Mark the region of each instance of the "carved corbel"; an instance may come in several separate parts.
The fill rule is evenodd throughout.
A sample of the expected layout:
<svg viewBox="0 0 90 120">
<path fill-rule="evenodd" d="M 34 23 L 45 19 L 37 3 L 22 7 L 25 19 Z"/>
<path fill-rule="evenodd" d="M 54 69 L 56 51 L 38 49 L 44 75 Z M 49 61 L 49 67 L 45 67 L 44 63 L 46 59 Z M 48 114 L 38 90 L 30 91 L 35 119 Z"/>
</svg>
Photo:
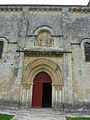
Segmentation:
<svg viewBox="0 0 90 120">
<path fill-rule="evenodd" d="M 62 90 L 62 85 L 56 84 L 52 85 L 54 86 L 56 90 Z"/>
<path fill-rule="evenodd" d="M 27 83 L 23 83 L 23 88 L 28 89 L 30 88 L 30 85 Z"/>
</svg>

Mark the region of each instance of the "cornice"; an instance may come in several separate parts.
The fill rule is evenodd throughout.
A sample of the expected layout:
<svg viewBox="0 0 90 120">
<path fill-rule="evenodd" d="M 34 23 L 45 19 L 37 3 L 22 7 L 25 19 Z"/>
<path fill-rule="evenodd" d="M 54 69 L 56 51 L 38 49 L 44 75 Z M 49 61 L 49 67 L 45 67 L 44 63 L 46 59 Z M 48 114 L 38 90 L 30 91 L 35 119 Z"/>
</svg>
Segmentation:
<svg viewBox="0 0 90 120">
<path fill-rule="evenodd" d="M 38 7 L 34 6 L 36 7 L 31 6 L 30 8 L 29 6 L 29 11 L 36 12 L 46 12 L 44 11 L 49 12 L 47 11 L 51 12 L 50 11 L 52 12 L 57 11 L 57 12 L 62 11 L 63 8 L 66 8 L 64 7 Z M 67 7 L 68 11 L 68 12 L 79 13 L 86 13 L 90 12 L 90 8 L 88 7 Z"/>
<path fill-rule="evenodd" d="M 20 12 L 24 9 L 22 7 L 0 7 L 0 12 Z"/>
<path fill-rule="evenodd" d="M 35 11 L 39 12 L 39 11 L 43 12 L 44 11 L 52 11 L 50 12 L 58 11 L 62 11 L 62 8 L 60 7 L 35 7 L 31 6 L 33 7 L 29 7 L 29 11 L 35 12 Z"/>
<path fill-rule="evenodd" d="M 29 11 L 34 12 L 46 12 L 44 11 L 49 12 L 56 12 L 54 11 L 59 12 L 61 11 L 62 13 L 62 9 L 67 8 L 68 10 L 68 12 L 75 13 L 89 13 L 90 11 L 90 7 L 85 6 L 87 7 L 81 7 L 75 6 L 77 7 L 73 6 L 75 7 L 71 6 L 73 7 L 68 6 L 64 7 L 66 6 L 0 6 L 0 12 L 19 12 L 24 11 L 22 10 L 26 7 L 28 7 Z"/>
<path fill-rule="evenodd" d="M 83 7 L 85 8 L 81 7 L 76 7 L 74 8 L 69 8 L 68 12 L 69 10 L 69 12 L 80 13 L 86 13 L 90 12 L 90 8 L 88 7 Z"/>
<path fill-rule="evenodd" d="M 16 52 L 23 52 L 26 56 L 30 56 L 35 57 L 35 56 L 39 57 L 43 56 L 44 57 L 53 56 L 51 57 L 56 56 L 61 56 L 65 53 L 70 53 L 71 55 L 72 51 L 63 51 L 55 52 L 57 51 L 50 52 L 52 51 L 45 51 L 47 52 L 43 51 L 32 51 L 20 50 L 16 50 Z"/>
</svg>

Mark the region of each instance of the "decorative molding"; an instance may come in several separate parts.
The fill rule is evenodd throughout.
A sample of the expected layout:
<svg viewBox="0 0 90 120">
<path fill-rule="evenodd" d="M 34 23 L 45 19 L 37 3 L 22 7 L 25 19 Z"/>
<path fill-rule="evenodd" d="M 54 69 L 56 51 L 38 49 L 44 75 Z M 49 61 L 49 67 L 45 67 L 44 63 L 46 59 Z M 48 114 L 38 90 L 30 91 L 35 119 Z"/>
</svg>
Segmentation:
<svg viewBox="0 0 90 120">
<path fill-rule="evenodd" d="M 46 57 L 51 56 L 49 57 L 57 56 L 55 57 L 60 56 L 64 55 L 63 54 L 62 52 L 40 52 L 36 51 L 38 52 L 25 52 L 26 57 L 27 56 L 29 56 L 36 57 L 34 56 L 41 57 Z"/>
<path fill-rule="evenodd" d="M 34 12 L 46 12 L 44 11 L 49 12 L 57 12 L 61 11 L 62 13 L 62 6 L 60 7 L 59 5 L 58 7 L 56 6 L 53 7 L 53 6 L 48 7 L 50 6 L 29 6 L 29 11 Z M 11 7 L 13 6 L 9 7 L 11 6 L 7 7 L 8 6 L 5 7 L 1 6 L 0 8 L 0 12 L 21 12 L 23 10 L 23 6 L 17 6 L 19 7 L 15 6 Z M 71 6 L 73 7 L 68 7 L 68 11 L 70 12 L 74 12 L 79 13 L 77 12 L 85 13 L 89 13 L 90 11 L 90 7 L 75 7 Z"/>
<path fill-rule="evenodd" d="M 34 6 L 32 7 L 33 6 L 29 7 L 29 11 L 36 12 L 46 12 L 44 11 L 49 12 L 47 11 L 51 12 L 50 11 L 52 12 L 57 11 L 57 12 L 62 11 L 62 7 L 56 7 L 58 6 L 54 7 L 50 6 L 52 7 L 45 6 L 47 7 L 39 7 L 35 6 L 34 8 Z M 76 12 L 86 13 L 90 12 L 90 8 L 88 7 L 75 7 L 71 6 L 73 7 L 68 7 L 68 11 L 71 12 L 75 12 L 78 13 Z"/>
<path fill-rule="evenodd" d="M 16 52 L 25 52 L 23 53 L 27 56 L 30 56 L 35 57 L 35 56 L 39 57 L 46 56 L 44 57 L 52 56 L 50 57 L 57 56 L 55 57 L 60 56 L 62 57 L 63 54 L 66 53 L 73 53 L 70 51 L 58 51 L 60 52 L 54 51 L 30 51 L 20 50 L 16 50 Z"/>
<path fill-rule="evenodd" d="M 72 45 L 79 45 L 81 44 L 77 42 L 73 42 L 73 43 L 70 44 Z"/>
<path fill-rule="evenodd" d="M 53 12 L 56 11 L 62 11 L 62 8 L 60 7 L 49 7 L 45 6 L 47 7 L 29 7 L 29 11 L 35 12 L 38 11 L 36 12 L 40 12 L 47 11 L 45 12 L 50 11 L 52 12 L 53 10 Z"/>
<path fill-rule="evenodd" d="M 86 13 L 90 12 L 90 8 L 84 7 L 85 8 L 81 7 L 78 7 L 80 8 L 76 7 L 74 8 L 69 8 L 69 12 L 74 12 L 79 13 L 77 12 Z"/>
<path fill-rule="evenodd" d="M 21 7 L 1 7 L 0 10 L 0 12 L 20 12 L 24 9 Z"/>
</svg>

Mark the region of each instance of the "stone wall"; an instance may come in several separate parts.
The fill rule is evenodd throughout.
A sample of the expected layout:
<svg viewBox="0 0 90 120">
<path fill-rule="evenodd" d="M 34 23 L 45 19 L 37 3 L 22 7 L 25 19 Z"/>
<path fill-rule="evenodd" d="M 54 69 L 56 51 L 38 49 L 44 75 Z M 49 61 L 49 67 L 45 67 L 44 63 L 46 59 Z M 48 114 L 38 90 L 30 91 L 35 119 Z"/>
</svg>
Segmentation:
<svg viewBox="0 0 90 120">
<path fill-rule="evenodd" d="M 40 59 L 44 58 L 50 60 L 51 60 L 60 66 L 62 70 L 62 75 L 63 83 L 65 84 L 62 85 L 63 93 L 64 98 L 62 98 L 62 104 L 77 106 L 79 104 L 81 105 L 90 103 L 90 86 L 89 88 L 90 80 L 90 62 L 86 62 L 85 60 L 84 45 L 85 41 L 86 41 L 90 42 L 90 8 L 88 7 L 74 7 L 65 6 L 67 7 L 57 6 L 0 6 L 0 41 L 3 41 L 4 43 L 2 58 L 0 60 L 0 99 L 2 104 L 7 101 L 8 104 L 8 102 L 12 103 L 11 106 L 13 106 L 12 104 L 14 103 L 18 105 L 20 104 L 21 94 L 21 86 L 24 68 L 30 63 L 39 58 Z M 62 57 L 53 56 L 41 56 L 37 57 L 28 56 L 24 53 L 24 49 L 29 49 L 33 46 L 34 46 L 38 36 L 39 31 L 43 30 L 44 29 L 45 29 L 49 31 L 54 41 L 54 47 L 63 49 Z M 17 52 L 18 49 L 19 52 Z"/>
</svg>

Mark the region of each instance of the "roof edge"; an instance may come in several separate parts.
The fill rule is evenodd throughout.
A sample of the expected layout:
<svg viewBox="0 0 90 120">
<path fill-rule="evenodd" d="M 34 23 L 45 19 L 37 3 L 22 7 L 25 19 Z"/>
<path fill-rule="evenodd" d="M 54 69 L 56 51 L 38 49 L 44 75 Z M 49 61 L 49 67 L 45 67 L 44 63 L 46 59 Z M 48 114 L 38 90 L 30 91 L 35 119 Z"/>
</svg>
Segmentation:
<svg viewBox="0 0 90 120">
<path fill-rule="evenodd" d="M 46 4 L 45 5 L 41 4 L 0 4 L 0 6 L 10 6 L 8 7 L 13 6 L 28 6 L 26 7 L 30 6 L 28 7 L 33 6 L 46 7 L 87 7 L 87 5 L 56 5 L 58 4 L 54 5 L 50 5 Z"/>
</svg>

